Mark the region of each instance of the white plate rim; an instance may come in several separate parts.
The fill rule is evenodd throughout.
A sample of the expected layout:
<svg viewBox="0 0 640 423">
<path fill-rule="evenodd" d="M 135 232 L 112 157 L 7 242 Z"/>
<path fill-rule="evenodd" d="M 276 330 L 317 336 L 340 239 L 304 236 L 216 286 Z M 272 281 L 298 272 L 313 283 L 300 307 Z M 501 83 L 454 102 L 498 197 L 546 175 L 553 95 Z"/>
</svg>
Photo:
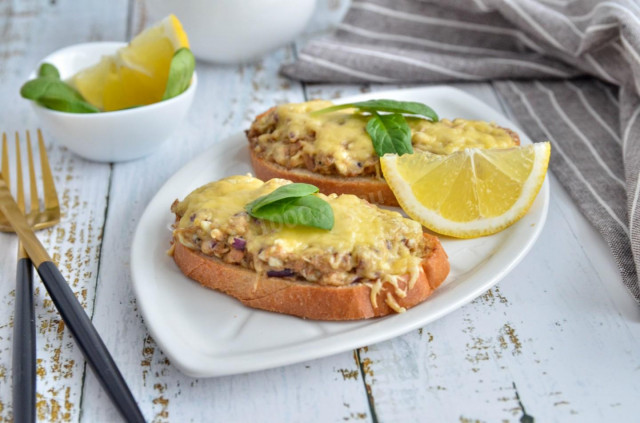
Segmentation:
<svg viewBox="0 0 640 423">
<path fill-rule="evenodd" d="M 405 313 L 363 322 L 350 330 L 293 346 L 287 346 L 257 353 L 248 352 L 239 354 L 213 356 L 185 346 L 189 343 L 175 341 L 181 339 L 181 334 L 166 324 L 167 311 L 154 309 L 154 287 L 147 274 L 149 259 L 154 266 L 154 257 L 149 256 L 145 238 L 153 231 L 159 231 L 157 218 L 152 217 L 160 204 L 168 212 L 169 205 L 163 195 L 169 187 L 186 177 L 192 168 L 205 160 L 223 144 L 245 137 L 241 132 L 219 142 L 186 164 L 166 181 L 147 206 L 141 216 L 135 232 L 131 249 L 131 269 L 132 283 L 139 307 L 149 332 L 171 362 L 185 374 L 196 377 L 212 377 L 257 371 L 301 362 L 335 354 L 384 341 L 404 334 L 436 320 L 468 303 L 492 287 L 508 274 L 528 253 L 537 239 L 544 225 L 549 207 L 549 182 L 545 181 L 531 210 L 522 220 L 504 231 L 512 231 L 519 225 L 532 225 L 527 237 L 518 250 L 512 250 L 504 253 L 508 259 L 495 268 L 484 265 L 464 290 L 447 291 L 441 295 L 438 291 L 423 303 Z M 373 93 L 338 99 L 336 103 L 359 101 L 377 98 L 409 99 L 414 98 L 419 101 L 432 95 L 445 95 L 453 101 L 464 103 L 486 111 L 487 116 L 501 126 L 509 127 L 519 132 L 522 144 L 532 143 L 515 123 L 480 100 L 456 88 L 443 85 Z M 487 263 L 499 264 L 494 262 L 497 258 L 489 258 Z M 190 281 L 187 277 L 179 274 L 186 281 Z M 298 319 L 289 315 L 285 318 Z M 352 323 L 331 323 L 326 325 Z M 245 308 L 239 302 L 238 307 Z M 155 257 L 156 264 L 160 258 Z"/>
</svg>

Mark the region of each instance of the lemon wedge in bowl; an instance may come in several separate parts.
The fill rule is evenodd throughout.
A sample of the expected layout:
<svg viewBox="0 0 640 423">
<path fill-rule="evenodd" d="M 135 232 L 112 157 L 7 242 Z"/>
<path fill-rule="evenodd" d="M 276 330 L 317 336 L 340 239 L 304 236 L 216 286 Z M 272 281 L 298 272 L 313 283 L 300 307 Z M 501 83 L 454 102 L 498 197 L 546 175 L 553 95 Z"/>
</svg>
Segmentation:
<svg viewBox="0 0 640 423">
<path fill-rule="evenodd" d="M 166 88 L 171 61 L 175 52 L 181 48 L 189 46 L 188 38 L 179 20 L 172 14 L 137 35 L 127 46 L 120 49 L 113 55 L 103 57 L 100 62 L 75 74 L 69 81 L 88 102 L 105 111 L 118 110 L 155 103 L 161 101 Z"/>
<path fill-rule="evenodd" d="M 410 217 L 437 233 L 460 238 L 473 238 L 495 233 L 509 226 L 521 218 L 530 208 L 542 185 L 547 171 L 550 154 L 550 142 L 543 142 L 518 147 L 503 149 L 465 149 L 449 155 L 438 155 L 426 152 L 418 152 L 401 156 L 388 154 L 381 158 L 381 169 L 386 180 L 402 208 Z"/>
</svg>

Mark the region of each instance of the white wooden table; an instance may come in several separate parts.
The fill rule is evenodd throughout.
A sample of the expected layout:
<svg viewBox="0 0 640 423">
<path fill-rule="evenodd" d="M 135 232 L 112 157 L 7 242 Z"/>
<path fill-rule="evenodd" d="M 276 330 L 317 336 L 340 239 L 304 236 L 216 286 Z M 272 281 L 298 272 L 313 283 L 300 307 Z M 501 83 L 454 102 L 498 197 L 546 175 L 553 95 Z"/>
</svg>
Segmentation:
<svg viewBox="0 0 640 423">
<path fill-rule="evenodd" d="M 196 422 L 297 421 L 463 422 L 638 421 L 640 410 L 640 310 L 622 284 L 608 247 L 576 208 L 551 173 L 551 202 L 546 226 L 533 250 L 504 280 L 476 300 L 428 326 L 389 341 L 321 359 L 255 373 L 210 379 L 195 379 L 181 374 L 167 359 L 147 331 L 132 290 L 129 259 L 132 234 L 147 203 L 171 174 L 212 144 L 246 127 L 254 116 L 275 103 L 337 97 L 393 87 L 366 84 L 357 86 L 305 85 L 278 77 L 279 65 L 293 61 L 304 39 L 318 35 L 335 21 L 346 6 L 344 0 L 320 1 L 319 10 L 304 37 L 251 65 L 225 66 L 198 63 L 199 85 L 192 111 L 178 132 L 155 154 L 139 161 L 119 164 L 90 163 L 60 147 L 45 133 L 62 204 L 62 223 L 39 235 L 88 311 L 149 421 Z M 38 60 L 58 48 L 85 41 L 128 39 L 149 23 L 145 3 L 122 0 L 73 2 L 69 1 L 0 0 L 0 131 L 35 129 L 38 124 L 27 102 L 18 97 L 18 89 Z M 38 358 L 37 414 L 40 421 L 107 422 L 121 420 L 92 374 L 40 282 L 36 281 L 37 348 Z M 0 422 L 12 421 L 11 364 L 16 237 L 0 233 Z M 454 84 L 507 114 L 490 83 Z"/>
</svg>

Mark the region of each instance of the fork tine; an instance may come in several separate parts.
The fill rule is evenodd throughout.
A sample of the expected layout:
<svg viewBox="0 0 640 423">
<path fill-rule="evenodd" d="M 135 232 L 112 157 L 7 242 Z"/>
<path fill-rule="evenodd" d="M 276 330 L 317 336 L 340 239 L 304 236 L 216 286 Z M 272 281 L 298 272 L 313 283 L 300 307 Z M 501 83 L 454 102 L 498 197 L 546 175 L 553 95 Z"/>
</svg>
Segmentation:
<svg viewBox="0 0 640 423">
<path fill-rule="evenodd" d="M 2 173 L 5 182 L 8 187 L 10 187 L 9 167 L 8 156 L 8 146 L 6 133 L 3 133 L 2 154 L 2 167 L 0 172 Z"/>
<path fill-rule="evenodd" d="M 45 209 L 58 208 L 59 206 L 58 199 L 52 174 L 49 164 L 48 158 L 41 131 L 42 130 L 38 129 L 38 137 L 39 149 L 42 172 L 44 196 Z"/>
<path fill-rule="evenodd" d="M 15 135 L 16 157 L 16 169 L 17 191 L 17 201 L 16 201 L 21 212 L 24 213 L 25 209 L 24 187 L 23 183 L 22 168 L 22 164 L 19 133 L 16 131 Z"/>
<path fill-rule="evenodd" d="M 35 171 L 35 167 L 33 157 L 32 145 L 31 142 L 30 133 L 27 129 L 26 134 L 27 142 L 28 162 L 29 168 L 30 190 L 30 215 L 33 215 L 39 211 L 39 203 L 38 194 Z"/>
</svg>

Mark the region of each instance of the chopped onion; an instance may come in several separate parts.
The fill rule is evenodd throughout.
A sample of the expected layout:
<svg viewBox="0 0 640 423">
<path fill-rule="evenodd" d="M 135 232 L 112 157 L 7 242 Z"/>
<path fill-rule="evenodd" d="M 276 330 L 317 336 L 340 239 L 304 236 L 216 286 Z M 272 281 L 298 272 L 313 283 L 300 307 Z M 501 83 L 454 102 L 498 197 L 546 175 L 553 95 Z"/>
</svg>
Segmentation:
<svg viewBox="0 0 640 423">
<path fill-rule="evenodd" d="M 277 271 L 275 270 L 271 270 L 267 272 L 267 276 L 272 277 L 287 277 L 294 276 L 295 273 L 290 269 L 284 269 L 282 270 Z"/>
<path fill-rule="evenodd" d="M 232 244 L 233 248 L 240 250 L 244 250 L 246 246 L 246 240 L 245 240 L 241 238 L 234 238 L 233 242 Z"/>
</svg>

